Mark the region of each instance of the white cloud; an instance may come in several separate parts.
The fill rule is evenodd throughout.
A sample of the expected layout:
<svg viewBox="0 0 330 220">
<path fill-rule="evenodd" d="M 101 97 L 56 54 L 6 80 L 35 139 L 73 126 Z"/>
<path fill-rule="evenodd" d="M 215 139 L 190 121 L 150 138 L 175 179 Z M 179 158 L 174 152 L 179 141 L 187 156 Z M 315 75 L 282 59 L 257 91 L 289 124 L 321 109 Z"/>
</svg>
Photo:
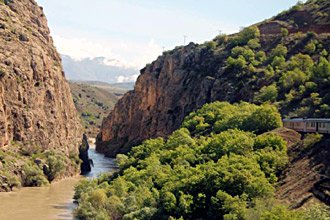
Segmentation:
<svg viewBox="0 0 330 220">
<path fill-rule="evenodd" d="M 137 79 L 139 75 L 137 73 L 136 75 L 128 76 L 120 76 L 116 77 L 117 83 L 131 82 L 135 82 Z"/>
<path fill-rule="evenodd" d="M 55 44 L 59 52 L 62 54 L 68 55 L 77 60 L 80 60 L 85 58 L 106 57 L 104 64 L 109 65 L 127 68 L 133 68 L 140 69 L 155 59 L 160 55 L 162 51 L 162 47 L 160 46 L 152 39 L 148 42 L 124 42 L 120 40 L 114 39 L 99 39 L 91 37 L 87 38 L 68 37 L 64 37 L 60 35 L 53 35 Z"/>
<path fill-rule="evenodd" d="M 129 68 L 131 67 L 140 69 L 157 58 L 163 51 L 163 45 L 167 51 L 183 43 L 183 35 L 188 35 L 188 42 L 192 41 L 201 43 L 214 37 L 220 28 L 225 32 L 230 33 L 235 31 L 235 25 L 229 24 L 219 21 L 216 19 L 203 18 L 196 12 L 174 8 L 158 7 L 146 7 L 138 1 L 132 3 L 119 0 L 104 0 L 96 2 L 88 7 L 82 6 L 78 2 L 83 0 L 73 0 L 69 2 L 64 0 L 58 0 L 59 3 L 49 1 L 39 0 L 50 7 L 45 8 L 50 17 L 50 23 L 55 43 L 60 53 L 68 55 L 79 60 L 84 58 L 105 57 L 107 58 L 106 64 Z M 59 7 L 61 9 L 53 12 L 52 7 Z M 58 16 L 59 10 L 62 16 Z"/>
</svg>

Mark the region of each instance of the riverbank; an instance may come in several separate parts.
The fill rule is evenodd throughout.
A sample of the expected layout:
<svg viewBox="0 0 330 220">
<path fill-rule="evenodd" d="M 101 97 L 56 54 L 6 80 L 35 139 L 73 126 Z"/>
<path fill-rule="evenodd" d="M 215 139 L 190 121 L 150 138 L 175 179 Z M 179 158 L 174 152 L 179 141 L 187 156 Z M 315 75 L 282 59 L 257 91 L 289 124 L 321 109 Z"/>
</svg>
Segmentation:
<svg viewBox="0 0 330 220">
<path fill-rule="evenodd" d="M 94 178 L 103 173 L 110 172 L 116 167 L 114 159 L 105 158 L 102 154 L 98 154 L 95 150 L 95 148 L 92 143 L 88 154 L 94 162 L 94 167 L 91 172 L 85 176 L 78 176 L 64 179 L 51 184 L 47 187 L 33 188 L 29 187 L 23 188 L 7 193 L 0 193 L 0 219 L 9 220 L 9 219 L 22 220 L 33 220 L 37 219 L 48 220 L 72 220 L 73 216 L 72 212 L 76 205 L 73 203 L 74 187 L 82 178 Z"/>
</svg>

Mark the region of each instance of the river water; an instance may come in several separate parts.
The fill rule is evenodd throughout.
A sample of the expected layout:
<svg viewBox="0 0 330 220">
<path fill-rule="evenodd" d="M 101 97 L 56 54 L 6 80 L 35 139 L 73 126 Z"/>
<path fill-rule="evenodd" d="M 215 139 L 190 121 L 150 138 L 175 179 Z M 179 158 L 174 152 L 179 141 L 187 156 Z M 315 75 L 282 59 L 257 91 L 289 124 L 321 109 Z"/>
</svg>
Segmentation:
<svg viewBox="0 0 330 220">
<path fill-rule="evenodd" d="M 73 203 L 74 187 L 82 178 L 96 178 L 99 174 L 109 172 L 115 168 L 115 164 L 114 159 L 105 158 L 103 155 L 99 154 L 95 151 L 94 146 L 91 146 L 89 153 L 90 158 L 94 160 L 94 167 L 91 172 L 86 176 L 79 176 L 65 179 L 55 183 L 50 184 L 50 186 L 38 188 L 23 188 L 13 192 L 7 193 L 0 193 L 0 220 L 72 220 L 73 218 L 72 212 L 76 205 Z"/>
</svg>

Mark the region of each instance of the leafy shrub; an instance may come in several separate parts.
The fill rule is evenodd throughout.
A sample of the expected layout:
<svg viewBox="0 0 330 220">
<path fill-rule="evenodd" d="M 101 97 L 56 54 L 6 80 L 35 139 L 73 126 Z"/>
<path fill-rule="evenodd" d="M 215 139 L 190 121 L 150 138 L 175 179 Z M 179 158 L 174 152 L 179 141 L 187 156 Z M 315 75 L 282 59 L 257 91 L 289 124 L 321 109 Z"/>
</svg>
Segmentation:
<svg viewBox="0 0 330 220">
<path fill-rule="evenodd" d="M 76 166 L 80 165 L 81 161 L 81 159 L 80 159 L 78 154 L 76 154 L 78 153 L 74 151 L 70 151 L 69 154 L 69 158 L 71 161 L 73 165 L 78 165 Z"/>
<path fill-rule="evenodd" d="M 231 57 L 228 58 L 227 61 L 228 68 L 231 68 L 237 70 L 241 70 L 245 68 L 247 63 L 245 59 L 241 54 L 237 59 L 235 59 Z"/>
<path fill-rule="evenodd" d="M 44 168 L 44 172 L 47 177 L 49 181 L 53 181 L 54 179 L 60 175 L 65 171 L 66 163 L 66 158 L 62 153 L 53 151 L 48 151 L 44 154 L 46 158 L 46 165 Z"/>
<path fill-rule="evenodd" d="M 275 56 L 272 61 L 271 66 L 276 69 L 284 69 L 286 66 L 286 62 L 284 57 L 282 56 Z"/>
<path fill-rule="evenodd" d="M 238 46 L 232 49 L 232 54 L 234 58 L 239 58 L 240 56 L 244 57 L 245 60 L 249 62 L 250 62 L 254 61 L 255 57 L 255 55 L 253 51 L 254 50 L 248 49 L 250 48 L 238 47 Z"/>
<path fill-rule="evenodd" d="M 292 87 L 296 87 L 300 85 L 301 85 L 308 80 L 308 77 L 304 72 L 297 68 L 291 71 L 285 72 L 280 79 L 280 82 L 284 89 L 291 89 Z"/>
<path fill-rule="evenodd" d="M 211 211 L 210 212 L 209 216 L 220 216 L 222 215 L 224 219 L 244 219 L 245 214 L 246 210 L 246 201 L 242 200 L 243 199 L 237 196 L 234 197 L 223 191 L 219 190 L 215 196 L 211 198 L 212 207 L 213 207 Z"/>
<path fill-rule="evenodd" d="M 20 151 L 21 155 L 26 156 L 31 156 L 35 154 L 39 154 L 41 152 L 42 148 L 36 145 L 30 144 L 32 145 L 28 145 L 20 146 Z"/>
<path fill-rule="evenodd" d="M 221 34 L 217 36 L 215 40 L 216 41 L 218 45 L 222 45 L 228 42 L 228 36 L 225 34 Z"/>
<path fill-rule="evenodd" d="M 257 38 L 249 40 L 247 44 L 249 48 L 253 49 L 255 50 L 260 48 L 261 47 L 260 42 L 261 41 Z"/>
<path fill-rule="evenodd" d="M 305 51 L 306 53 L 313 54 L 315 52 L 316 48 L 316 46 L 314 42 L 313 41 L 309 43 L 305 46 Z"/>
<path fill-rule="evenodd" d="M 278 174 L 284 169 L 288 162 L 287 149 L 286 143 L 283 138 L 275 134 L 271 133 L 266 133 L 266 134 L 258 136 L 255 140 L 254 148 L 256 152 L 256 158 L 262 170 L 271 183 L 276 183 Z"/>
<path fill-rule="evenodd" d="M 75 190 L 74 199 L 76 200 L 82 197 L 83 194 L 88 192 L 92 189 L 97 186 L 97 182 L 95 180 L 91 180 L 85 179 L 81 181 L 75 186 Z"/>
<path fill-rule="evenodd" d="M 220 132 L 222 133 L 212 136 L 212 137 L 210 141 L 205 147 L 202 151 L 207 154 L 215 161 L 216 161 L 223 156 L 232 153 L 243 155 L 249 154 L 253 149 L 254 142 L 253 135 L 249 133 L 237 130 L 227 130 L 229 131 Z"/>
<path fill-rule="evenodd" d="M 218 44 L 214 41 L 209 41 L 205 43 L 206 48 L 213 50 L 216 49 L 217 45 Z"/>
<path fill-rule="evenodd" d="M 46 185 L 49 183 L 45 177 L 41 169 L 36 165 L 31 162 L 29 162 L 22 166 L 23 175 L 22 178 L 23 182 L 23 186 L 31 186 L 38 187 Z"/>
<path fill-rule="evenodd" d="M 269 86 L 265 86 L 260 89 L 260 92 L 255 95 L 255 101 L 259 103 L 270 102 L 275 102 L 278 96 L 278 90 L 276 85 L 274 84 L 273 84 Z"/>
<path fill-rule="evenodd" d="M 274 129 L 282 126 L 282 120 L 280 115 L 278 111 L 275 107 L 269 105 L 265 105 L 260 108 L 256 109 L 249 117 L 247 117 L 243 124 L 244 131 L 245 130 L 252 131 L 256 133 L 256 134 L 260 134 Z"/>
<path fill-rule="evenodd" d="M 326 58 L 322 57 L 321 57 L 318 63 L 313 69 L 313 78 L 318 79 L 326 79 L 330 77 L 330 63 Z"/>
<path fill-rule="evenodd" d="M 230 129 L 238 128 L 242 130 L 260 133 L 261 132 L 269 131 L 278 127 L 282 126 L 281 119 L 279 114 L 275 108 L 268 105 L 261 106 L 257 106 L 252 104 L 245 103 L 243 102 L 239 104 L 230 105 L 229 103 L 214 102 L 214 103 L 205 105 L 201 109 L 196 112 L 194 112 L 187 116 L 183 123 L 183 127 L 188 128 L 193 134 L 200 133 L 197 126 L 200 122 L 196 121 L 197 118 L 200 121 L 207 122 L 207 128 L 213 128 L 216 133 Z M 253 117 L 257 117 L 259 121 L 265 123 L 261 126 L 257 123 Z M 236 112 L 239 114 L 232 114 Z"/>
<path fill-rule="evenodd" d="M 322 134 L 314 133 L 309 133 L 311 134 L 306 134 L 303 140 L 303 148 L 301 149 L 306 150 L 307 150 L 314 146 L 314 145 L 318 143 L 322 140 L 323 136 Z"/>
<path fill-rule="evenodd" d="M 296 212 L 288 210 L 288 208 L 282 205 L 277 205 L 279 206 L 275 206 L 270 210 L 268 210 L 262 213 L 260 219 L 262 220 L 277 219 L 296 220 L 300 220 L 301 218 L 301 216 L 299 212 Z"/>
<path fill-rule="evenodd" d="M 287 47 L 281 44 L 280 44 L 275 47 L 277 48 L 274 48 L 271 52 L 271 58 L 273 58 L 277 56 L 278 57 L 286 57 L 288 52 L 288 51 Z"/>
<path fill-rule="evenodd" d="M 247 44 L 250 40 L 261 37 L 260 36 L 260 30 L 256 26 L 252 26 L 245 28 L 235 37 L 230 41 L 235 45 L 243 45 Z"/>
<path fill-rule="evenodd" d="M 257 199 L 255 207 L 252 208 L 247 210 L 246 220 L 247 219 L 254 219 L 267 220 L 276 219 L 281 220 L 279 219 L 292 220 L 301 220 L 301 217 L 303 213 L 299 211 L 293 211 L 289 210 L 286 206 L 280 204 L 276 204 L 273 200 L 265 199 Z"/>
<path fill-rule="evenodd" d="M 129 214 L 127 214 L 123 216 L 123 220 L 127 220 L 144 219 L 150 219 L 156 214 L 157 210 L 156 208 L 145 207 L 141 209 L 133 212 Z"/>
<path fill-rule="evenodd" d="M 285 37 L 289 35 L 289 33 L 288 29 L 284 28 L 281 28 L 281 31 L 282 37 Z"/>
<path fill-rule="evenodd" d="M 266 53 L 263 51 L 258 51 L 256 54 L 256 60 L 261 63 L 263 63 L 266 59 Z"/>
<path fill-rule="evenodd" d="M 312 59 L 309 55 L 298 53 L 300 54 L 294 55 L 296 56 L 291 57 L 288 63 L 288 66 L 289 70 L 293 70 L 298 69 L 301 71 L 306 73 L 307 76 L 311 71 L 314 64 L 314 62 Z"/>
<path fill-rule="evenodd" d="M 292 11 L 297 11 L 301 9 L 302 9 L 303 5 L 303 1 L 298 1 L 296 5 L 295 5 L 289 10 Z"/>
<path fill-rule="evenodd" d="M 0 172 L 0 183 L 1 187 L 6 188 L 7 191 L 9 191 L 13 189 L 15 187 L 20 187 L 21 185 L 20 179 L 15 175 L 14 174 L 4 170 L 1 170 Z M 4 182 L 1 181 L 2 179 Z M 2 178 L 4 177 L 5 179 Z"/>
<path fill-rule="evenodd" d="M 313 205 L 305 211 L 303 218 L 305 220 L 330 220 L 330 208 L 324 205 Z"/>
</svg>

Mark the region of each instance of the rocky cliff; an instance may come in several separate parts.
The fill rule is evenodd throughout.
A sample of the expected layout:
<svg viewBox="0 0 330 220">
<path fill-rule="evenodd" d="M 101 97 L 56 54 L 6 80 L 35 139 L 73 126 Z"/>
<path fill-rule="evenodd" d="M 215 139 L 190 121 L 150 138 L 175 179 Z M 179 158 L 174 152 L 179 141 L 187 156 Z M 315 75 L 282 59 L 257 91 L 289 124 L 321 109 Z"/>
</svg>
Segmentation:
<svg viewBox="0 0 330 220">
<path fill-rule="evenodd" d="M 309 57 L 313 62 L 317 63 L 321 53 L 326 57 L 330 50 L 329 45 L 330 21 L 329 16 L 330 2 L 319 0 L 317 1 L 309 1 L 305 4 L 299 4 L 275 17 L 255 25 L 258 30 L 250 27 L 237 34 L 229 36 L 219 36 L 213 40 L 201 45 L 190 43 L 189 45 L 166 52 L 156 60 L 142 69 L 134 90 L 128 93 L 121 99 L 108 117 L 103 120 L 102 126 L 97 142 L 97 150 L 111 156 L 128 151 L 130 147 L 140 143 L 145 139 L 161 136 L 166 136 L 179 127 L 186 115 L 202 106 L 203 104 L 217 100 L 233 102 L 244 101 L 259 103 L 265 101 L 275 102 L 281 110 L 283 115 L 304 116 L 325 116 L 329 114 L 328 109 L 317 106 L 307 109 L 313 92 L 326 104 L 329 97 L 329 87 L 325 84 L 320 83 L 318 88 L 315 87 L 313 91 L 299 93 L 299 87 L 309 80 L 316 84 L 317 79 L 305 79 L 301 82 L 296 82 L 285 84 L 293 74 L 287 72 L 296 70 L 295 66 L 291 65 L 293 57 L 301 58 L 301 53 Z M 276 94 L 275 100 L 260 100 L 255 98 L 261 89 L 270 90 L 272 85 Z M 312 51 L 306 52 L 306 47 L 312 43 Z M 261 99 L 268 98 L 262 95 Z M 291 99 L 287 98 L 295 96 Z M 303 100 L 305 104 L 301 104 Z"/>
<path fill-rule="evenodd" d="M 81 126 L 78 119 L 68 84 L 66 80 L 62 69 L 60 57 L 55 48 L 50 33 L 45 15 L 41 7 L 40 8 L 34 0 L 1 0 L 0 3 L 0 150 L 6 151 L 14 146 L 19 145 L 23 148 L 28 148 L 32 146 L 37 146 L 43 150 L 51 149 L 55 149 L 62 152 L 68 156 L 70 152 L 78 152 L 79 142 L 81 141 L 82 133 Z"/>
</svg>

